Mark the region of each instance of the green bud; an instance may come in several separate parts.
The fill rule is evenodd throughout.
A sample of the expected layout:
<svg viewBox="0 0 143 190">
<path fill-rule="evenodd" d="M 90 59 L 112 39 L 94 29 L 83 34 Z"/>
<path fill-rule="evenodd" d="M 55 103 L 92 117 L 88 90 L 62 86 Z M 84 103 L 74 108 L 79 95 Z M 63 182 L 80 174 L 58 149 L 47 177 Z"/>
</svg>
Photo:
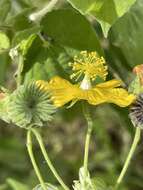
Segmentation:
<svg viewBox="0 0 143 190">
<path fill-rule="evenodd" d="M 52 120 L 52 115 L 55 111 L 56 110 L 54 106 L 54 105 L 51 104 L 50 96 L 48 92 L 46 92 L 39 87 L 41 86 L 37 86 L 35 82 L 31 82 L 30 84 L 22 85 L 16 89 L 13 93 L 7 96 L 1 103 L 3 108 L 5 107 L 5 111 L 7 119 L 5 118 L 4 120 L 9 122 L 10 123 L 11 122 L 16 125 L 23 128 L 37 127 L 41 127 L 48 124 L 48 122 Z"/>
</svg>

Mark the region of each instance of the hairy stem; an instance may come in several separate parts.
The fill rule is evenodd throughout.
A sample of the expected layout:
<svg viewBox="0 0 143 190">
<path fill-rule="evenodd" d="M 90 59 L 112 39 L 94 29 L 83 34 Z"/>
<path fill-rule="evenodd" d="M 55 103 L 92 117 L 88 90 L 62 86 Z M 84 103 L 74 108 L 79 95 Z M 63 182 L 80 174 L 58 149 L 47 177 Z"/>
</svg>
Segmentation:
<svg viewBox="0 0 143 190">
<path fill-rule="evenodd" d="M 40 183 L 43 190 L 47 190 L 46 186 L 41 174 L 39 169 L 36 163 L 33 152 L 32 143 L 31 130 L 28 130 L 27 135 L 27 148 L 29 155 L 30 158 L 34 169 L 36 174 L 38 178 Z"/>
<path fill-rule="evenodd" d="M 65 184 L 62 179 L 57 172 L 52 163 L 48 155 L 46 150 L 41 136 L 37 130 L 36 129 L 32 129 L 32 131 L 36 138 L 38 142 L 41 149 L 43 155 L 45 159 L 47 164 L 57 180 L 61 185 L 62 186 L 64 190 L 69 190 L 69 188 Z"/>
<path fill-rule="evenodd" d="M 21 75 L 23 67 L 23 63 L 24 59 L 22 55 L 19 55 L 18 58 L 18 64 L 17 75 L 16 79 L 17 83 L 17 86 L 20 86 L 22 82 L 22 76 Z"/>
<path fill-rule="evenodd" d="M 87 121 L 88 127 L 85 141 L 85 145 L 84 160 L 84 165 L 83 163 L 84 167 L 84 171 L 85 177 L 87 176 L 88 172 L 88 164 L 89 150 L 90 140 L 93 127 L 93 124 L 89 109 L 87 105 L 85 104 L 83 104 L 83 112 L 85 117 Z"/>
<path fill-rule="evenodd" d="M 135 134 L 134 139 L 129 152 L 125 162 L 122 170 L 117 180 L 116 189 L 122 181 L 124 177 L 129 166 L 130 162 L 132 158 L 138 143 L 140 139 L 141 128 L 140 130 L 140 128 L 136 128 L 136 130 Z"/>
</svg>

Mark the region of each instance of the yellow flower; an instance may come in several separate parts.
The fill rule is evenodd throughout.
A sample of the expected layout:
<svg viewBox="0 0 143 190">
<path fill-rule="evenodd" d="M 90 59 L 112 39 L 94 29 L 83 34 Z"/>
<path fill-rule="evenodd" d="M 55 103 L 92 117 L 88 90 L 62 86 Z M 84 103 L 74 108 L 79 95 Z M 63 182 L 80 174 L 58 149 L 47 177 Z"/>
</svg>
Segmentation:
<svg viewBox="0 0 143 190">
<path fill-rule="evenodd" d="M 52 99 L 55 106 L 59 107 L 71 101 L 86 100 L 89 104 L 96 105 L 107 102 L 108 103 L 112 103 L 116 104 L 121 107 L 125 107 L 129 105 L 134 101 L 135 97 L 134 95 L 130 94 L 124 89 L 120 87 L 119 86 L 123 83 L 119 80 L 116 80 L 116 79 L 101 83 L 96 85 L 92 87 L 91 81 L 95 80 L 97 76 L 105 80 L 106 79 L 107 71 L 107 66 L 105 66 L 105 62 L 104 58 L 99 58 L 96 52 L 87 53 L 86 51 L 80 53 L 80 59 L 77 55 L 74 59 L 74 63 L 69 65 L 73 66 L 72 70 L 75 72 L 72 76 L 72 78 L 75 77 L 79 78 L 83 75 L 85 76 L 80 84 L 73 84 L 66 80 L 58 76 L 56 76 L 49 81 L 51 82 L 41 81 L 37 81 L 38 86 L 39 85 L 46 90 L 51 91 Z"/>
</svg>

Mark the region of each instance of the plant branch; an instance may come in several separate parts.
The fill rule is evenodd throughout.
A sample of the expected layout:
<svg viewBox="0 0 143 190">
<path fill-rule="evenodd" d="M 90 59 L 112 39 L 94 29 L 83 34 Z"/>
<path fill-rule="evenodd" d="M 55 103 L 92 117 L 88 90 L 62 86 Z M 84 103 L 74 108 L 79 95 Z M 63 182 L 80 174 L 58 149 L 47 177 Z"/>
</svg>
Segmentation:
<svg viewBox="0 0 143 190">
<path fill-rule="evenodd" d="M 64 190 L 69 190 L 69 188 L 65 184 L 62 179 L 57 172 L 52 163 L 48 155 L 46 150 L 42 139 L 41 136 L 37 130 L 33 129 L 32 130 L 32 131 L 36 138 L 38 142 L 41 149 L 43 155 L 45 159 L 47 164 L 54 175 L 55 177 L 61 185 L 62 186 Z"/>
<path fill-rule="evenodd" d="M 132 158 L 138 143 L 140 139 L 141 128 L 140 130 L 139 126 L 137 129 L 136 127 L 136 131 L 135 134 L 134 139 L 129 152 L 127 158 L 125 162 L 122 170 L 117 180 L 116 189 L 122 181 L 125 175 L 127 170 Z"/>
<path fill-rule="evenodd" d="M 43 190 L 47 190 L 46 186 L 41 174 L 39 169 L 36 163 L 33 152 L 32 143 L 31 130 L 28 130 L 27 135 L 27 148 L 31 161 L 36 174 L 40 182 L 41 186 Z"/>
</svg>

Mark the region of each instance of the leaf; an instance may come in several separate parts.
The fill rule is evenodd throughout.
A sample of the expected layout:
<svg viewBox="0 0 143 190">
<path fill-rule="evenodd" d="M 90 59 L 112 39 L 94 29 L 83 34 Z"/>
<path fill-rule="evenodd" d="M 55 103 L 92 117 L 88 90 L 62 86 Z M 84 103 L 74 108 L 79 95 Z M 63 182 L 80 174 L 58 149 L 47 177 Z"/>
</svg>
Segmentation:
<svg viewBox="0 0 143 190">
<path fill-rule="evenodd" d="M 5 82 L 6 78 L 7 69 L 8 67 L 9 59 L 7 53 L 7 52 L 0 54 L 0 85 L 1 85 Z"/>
<path fill-rule="evenodd" d="M 40 8 L 38 7 L 42 8 L 51 0 L 31 0 L 30 3 L 33 3 L 31 4 L 35 7 L 37 7 Z M 26 0 L 28 1 L 28 2 L 30 1 Z"/>
<path fill-rule="evenodd" d="M 106 0 L 95 0 L 97 1 L 93 0 L 87 0 L 89 1 L 83 0 L 84 1 L 80 0 L 66 0 L 70 2 L 68 3 L 71 3 L 73 7 L 77 9 L 83 14 L 90 14 L 90 12 L 99 11 L 101 7 L 102 7 Z"/>
<path fill-rule="evenodd" d="M 60 189 L 53 185 L 49 183 L 45 183 L 45 184 L 47 188 L 47 190 L 60 190 Z M 42 185 L 38 185 L 32 190 L 43 190 L 41 186 Z"/>
<path fill-rule="evenodd" d="M 104 181 L 100 178 L 96 178 L 95 176 L 95 179 L 92 179 L 92 183 L 94 184 L 95 190 L 109 190 L 109 189 L 106 185 Z"/>
<path fill-rule="evenodd" d="M 0 53 L 1 53 L 5 50 L 6 50 L 10 47 L 10 43 L 9 39 L 5 33 L 1 32 L 0 33 Z"/>
<path fill-rule="evenodd" d="M 59 75 L 66 78 L 69 77 L 69 71 L 68 62 L 72 61 L 73 56 L 79 51 L 82 50 L 97 51 L 101 55 L 103 55 L 103 51 L 99 43 L 98 39 L 94 30 L 90 24 L 85 17 L 78 13 L 70 9 L 68 10 L 58 10 L 48 13 L 42 21 L 41 26 L 43 29 L 39 39 L 39 36 L 35 39 L 29 49 L 25 58 L 23 72 L 23 76 L 26 76 L 25 81 L 32 79 L 30 78 L 39 79 L 48 79 L 55 75 Z"/>
<path fill-rule="evenodd" d="M 73 49 L 80 50 L 96 51 L 100 54 L 104 54 L 101 48 L 96 34 L 93 28 L 90 24 L 86 18 L 79 13 L 75 11 L 70 9 L 65 10 L 60 9 L 62 10 L 56 10 L 48 13 L 44 18 L 41 23 L 43 27 L 43 31 L 46 35 L 50 37 L 59 44 L 63 46 L 64 47 L 69 47 Z"/>
<path fill-rule="evenodd" d="M 17 32 L 12 41 L 12 45 L 15 46 L 23 40 L 27 38 L 32 34 L 38 34 L 36 33 L 40 32 L 41 28 L 40 26 L 34 26 L 34 27 L 27 29 L 26 29 L 22 31 Z"/>
<path fill-rule="evenodd" d="M 38 41 L 38 38 L 32 45 L 28 54 L 25 61 L 23 73 L 22 73 L 24 77 L 27 82 L 32 79 L 38 80 L 39 79 L 48 80 L 52 77 L 56 75 L 59 75 L 66 78 L 68 77 L 67 73 L 68 67 L 68 62 L 72 61 L 70 56 L 64 49 L 60 48 L 58 49 L 56 45 L 51 48 L 48 49 L 39 44 L 40 45 L 38 45 L 34 47 L 35 43 L 36 45 Z M 31 60 L 31 64 L 28 63 L 30 63 L 29 60 Z"/>
<path fill-rule="evenodd" d="M 142 51 L 143 47 L 143 27 L 142 23 L 143 17 L 143 1 L 141 0 L 137 0 L 137 1 L 127 14 L 126 14 L 117 22 L 115 24 L 109 34 L 109 38 L 110 42 L 113 46 L 114 56 L 117 57 L 118 55 L 118 58 L 121 61 L 122 65 L 126 65 L 124 64 L 126 63 L 132 67 L 136 66 L 134 65 L 142 64 L 143 62 L 143 55 Z M 121 55 L 124 56 L 124 61 L 122 61 L 118 54 L 120 52 Z"/>
<path fill-rule="evenodd" d="M 4 94 L 4 98 L 3 96 L 0 100 L 0 119 L 8 123 L 10 122 L 9 115 L 8 117 L 7 111 L 7 107 L 9 103 L 10 100 L 8 95 L 5 93 Z"/>
<path fill-rule="evenodd" d="M 43 46 L 43 43 L 39 37 L 35 38 L 25 57 L 24 65 L 23 67 L 23 71 L 22 73 L 23 77 L 26 77 L 26 80 L 34 79 L 45 79 L 45 75 L 47 75 L 45 66 L 44 65 L 49 56 L 49 53 L 47 48 Z M 52 67 L 51 66 L 50 73 L 52 69 Z M 51 63 L 51 60 L 50 61 Z"/>
<path fill-rule="evenodd" d="M 9 18 L 7 22 L 7 24 L 11 26 L 15 31 L 20 31 L 31 28 L 35 26 L 34 23 L 30 22 L 29 17 L 30 13 L 35 10 L 32 8 L 26 8 L 21 11 L 21 12 L 14 16 Z"/>
<path fill-rule="evenodd" d="M 12 189 L 15 190 L 30 190 L 30 189 L 27 185 L 23 184 L 22 183 L 10 178 L 8 180 L 7 178 L 7 182 Z"/>
<path fill-rule="evenodd" d="M 90 1 L 84 0 L 68 0 L 72 5 L 73 7 L 77 9 L 83 14 L 89 14 L 94 16 L 99 22 L 101 24 L 104 35 L 107 36 L 108 32 L 110 28 L 115 22 L 116 20 L 129 10 L 130 7 L 134 4 L 135 0 L 114 0 L 96 0 L 98 1 L 92 0 L 88 0 Z"/>
<path fill-rule="evenodd" d="M 27 39 L 21 41 L 19 45 L 20 50 L 23 56 L 25 56 L 27 54 L 28 50 L 31 46 L 36 37 L 36 35 L 35 34 L 31 34 Z"/>
<path fill-rule="evenodd" d="M 77 52 L 76 51 L 66 48 L 66 49 L 62 47 L 56 43 L 46 41 L 45 43 L 49 43 L 49 47 L 46 47 L 39 37 L 37 36 L 33 43 L 29 49 L 27 54 L 25 58 L 23 72 L 22 74 L 25 79 L 25 81 L 30 81 L 28 80 L 34 79 L 39 80 L 37 79 L 42 79 L 46 80 L 49 79 L 55 75 L 59 75 L 63 77 L 67 78 L 69 74 L 69 69 L 68 62 L 70 62 L 72 60 L 73 52 Z"/>
<path fill-rule="evenodd" d="M 5 20 L 9 12 L 11 7 L 11 3 L 10 0 L 1 0 L 0 3 L 0 23 L 3 23 Z"/>
</svg>

